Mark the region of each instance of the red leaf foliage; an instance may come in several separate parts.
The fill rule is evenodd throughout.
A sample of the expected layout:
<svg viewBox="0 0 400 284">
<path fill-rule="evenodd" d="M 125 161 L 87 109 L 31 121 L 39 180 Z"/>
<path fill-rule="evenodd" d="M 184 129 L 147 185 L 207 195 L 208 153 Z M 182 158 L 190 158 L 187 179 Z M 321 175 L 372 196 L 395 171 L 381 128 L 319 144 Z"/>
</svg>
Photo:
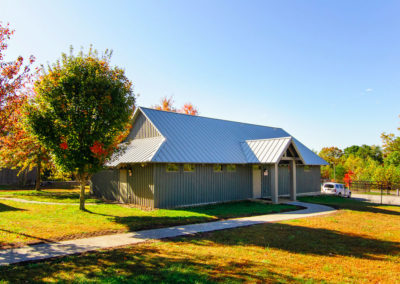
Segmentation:
<svg viewBox="0 0 400 284">
<path fill-rule="evenodd" d="M 8 45 L 7 42 L 11 37 L 15 31 L 10 29 L 9 24 L 3 25 L 0 21 L 0 133 L 5 133 L 6 123 L 11 122 L 10 120 L 13 115 L 13 113 L 21 104 L 23 100 L 24 94 L 31 84 L 33 75 L 30 71 L 31 66 L 36 59 L 32 56 L 30 57 L 27 64 L 24 64 L 24 59 L 20 55 L 15 61 L 4 61 L 4 53 L 7 49 Z"/>
</svg>

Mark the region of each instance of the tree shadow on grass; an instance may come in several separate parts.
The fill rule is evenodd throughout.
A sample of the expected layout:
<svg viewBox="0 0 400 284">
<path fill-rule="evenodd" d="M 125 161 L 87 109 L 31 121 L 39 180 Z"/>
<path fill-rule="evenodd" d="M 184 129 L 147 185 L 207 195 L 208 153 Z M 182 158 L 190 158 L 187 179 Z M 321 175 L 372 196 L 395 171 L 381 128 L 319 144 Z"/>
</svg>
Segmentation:
<svg viewBox="0 0 400 284">
<path fill-rule="evenodd" d="M 11 197 L 17 198 L 32 197 L 39 197 L 53 199 L 56 201 L 68 201 L 72 203 L 79 203 L 79 199 L 80 195 L 78 192 L 73 192 L 66 190 L 65 191 L 65 192 L 60 191 L 56 192 L 52 191 L 41 190 L 39 191 L 35 191 L 25 192 L 22 194 L 16 194 Z M 85 194 L 85 199 L 94 199 L 94 200 L 90 202 L 99 203 L 103 203 L 105 202 L 101 200 L 96 197 L 89 194 Z"/>
<path fill-rule="evenodd" d="M 98 213 L 87 209 L 85 211 L 88 213 L 108 217 L 110 221 L 120 224 L 124 225 L 129 231 L 133 231 L 151 229 L 156 229 L 182 225 L 200 223 L 212 221 L 216 221 L 216 219 L 212 217 L 200 216 L 175 217 L 161 216 L 124 216 L 124 217 L 108 214 Z"/>
<path fill-rule="evenodd" d="M 207 246 L 212 243 L 230 246 L 255 246 L 265 248 L 275 248 L 281 250 L 285 250 L 292 253 L 329 256 L 348 256 L 372 260 L 379 259 L 383 256 L 400 254 L 400 242 L 385 241 L 366 237 L 351 235 L 328 229 L 314 228 L 278 223 L 269 223 L 254 226 L 239 228 L 228 231 L 219 231 L 199 234 L 195 237 L 170 239 L 169 241 L 175 242 L 188 241 L 197 244 Z"/>
<path fill-rule="evenodd" d="M 12 211 L 25 211 L 25 209 L 18 208 L 14 207 L 1 203 L 0 204 L 0 214 L 1 212 Z"/>
<path fill-rule="evenodd" d="M 50 280 L 58 282 L 72 281 L 87 282 L 128 283 L 213 283 L 221 282 L 240 283 L 250 279 L 257 282 L 262 282 L 266 279 L 274 279 L 286 282 L 293 282 L 296 278 L 270 271 L 266 266 L 262 275 L 255 275 L 247 272 L 246 267 L 251 267 L 258 264 L 250 261 L 245 263 L 234 260 L 227 262 L 210 262 L 201 255 L 194 252 L 174 253 L 168 254 L 157 248 L 151 248 L 147 246 L 137 246 L 129 248 L 88 253 L 81 256 L 71 256 L 33 264 L 23 264 L 10 267 L 0 267 L 0 280 L 7 281 L 11 283 L 18 283 L 23 280 L 29 279 L 30 283 L 39 283 Z"/>
<path fill-rule="evenodd" d="M 13 234 L 37 240 L 38 241 L 34 243 L 36 244 L 38 242 L 46 242 L 48 243 L 53 241 L 51 240 L 28 234 L 5 229 L 0 228 L 0 232 L 4 232 L 9 234 Z M 18 247 L 22 245 L 21 244 L 15 243 L 8 243 L 0 242 L 0 250 L 6 248 L 14 247 Z"/>
</svg>

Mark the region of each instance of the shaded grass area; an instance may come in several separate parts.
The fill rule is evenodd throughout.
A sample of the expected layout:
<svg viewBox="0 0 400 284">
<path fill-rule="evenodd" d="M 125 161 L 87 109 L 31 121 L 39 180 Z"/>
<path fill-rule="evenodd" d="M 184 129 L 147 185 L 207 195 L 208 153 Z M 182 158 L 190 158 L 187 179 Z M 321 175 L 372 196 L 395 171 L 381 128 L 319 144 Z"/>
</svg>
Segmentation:
<svg viewBox="0 0 400 284">
<path fill-rule="evenodd" d="M 0 197 L 5 197 L 18 198 L 28 200 L 38 201 L 45 202 L 73 203 L 79 203 L 79 189 L 43 189 L 39 191 L 33 190 L 23 190 L 19 189 L 17 190 L 13 190 L 7 189 L 9 190 L 0 190 Z M 89 190 L 89 187 L 87 187 L 86 192 L 87 192 L 86 197 L 86 203 L 104 203 L 104 201 L 97 198 L 88 194 Z"/>
<path fill-rule="evenodd" d="M 67 282 L 146 283 L 209 283 L 218 282 L 241 283 L 245 282 L 258 283 L 399 283 L 400 275 L 400 207 L 392 206 L 380 206 L 328 196 L 312 198 L 314 202 L 334 205 L 343 209 L 331 215 L 247 227 L 201 234 L 194 236 L 147 243 L 115 250 L 108 250 L 61 258 L 49 261 L 5 267 L 0 267 L 0 278 L 5 283 L 16 283 L 28 278 L 32 282 L 54 281 Z"/>
<path fill-rule="evenodd" d="M 139 230 L 210 221 L 232 217 L 266 214 L 297 209 L 299 207 L 288 205 L 276 205 L 247 201 L 172 210 L 163 209 L 148 211 L 115 204 L 87 205 L 87 211 L 80 211 L 77 205 L 48 205 L 21 203 L 12 201 L 0 200 L 0 248 L 13 247 L 31 243 L 55 241 Z"/>
</svg>

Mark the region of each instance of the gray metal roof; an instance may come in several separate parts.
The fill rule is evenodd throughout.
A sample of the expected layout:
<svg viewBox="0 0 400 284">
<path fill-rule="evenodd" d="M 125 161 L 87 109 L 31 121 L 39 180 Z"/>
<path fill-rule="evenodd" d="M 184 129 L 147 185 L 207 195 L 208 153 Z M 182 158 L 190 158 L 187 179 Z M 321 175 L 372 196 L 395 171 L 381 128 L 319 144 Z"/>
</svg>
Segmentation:
<svg viewBox="0 0 400 284">
<path fill-rule="evenodd" d="M 165 139 L 161 136 L 149 138 L 139 139 L 135 139 L 131 141 L 120 155 L 115 155 L 107 165 L 113 167 L 117 166 L 120 164 L 130 163 L 135 162 L 135 163 L 144 162 L 150 162 L 158 149 Z"/>
<path fill-rule="evenodd" d="M 292 141 L 292 137 L 284 137 L 280 138 L 264 139 L 252 140 L 248 140 L 242 143 L 242 148 L 244 152 L 249 163 L 275 163 L 279 162 L 281 158 L 286 151 Z"/>
<path fill-rule="evenodd" d="M 165 139 L 158 144 L 155 142 L 138 142 L 145 139 L 137 139 L 132 141 L 136 147 L 129 155 L 123 155 L 123 159 L 114 161 L 113 165 L 120 163 L 131 163 L 148 161 L 155 162 L 184 163 L 205 163 L 238 164 L 253 163 L 254 159 L 258 155 L 262 156 L 261 162 L 269 163 L 276 160 L 277 153 L 273 153 L 274 149 L 278 152 L 287 143 L 292 142 L 306 165 L 326 165 L 325 161 L 283 130 L 284 129 L 244 123 L 183 114 L 140 107 L 136 110 L 144 114 Z M 278 147 L 273 141 L 266 141 L 275 138 L 285 138 L 276 140 L 283 144 Z M 256 149 L 252 156 L 247 148 L 243 148 L 243 142 L 251 149 Z M 140 147 L 147 151 L 145 157 L 140 156 Z M 264 149 L 257 152 L 258 146 L 263 145 Z"/>
</svg>

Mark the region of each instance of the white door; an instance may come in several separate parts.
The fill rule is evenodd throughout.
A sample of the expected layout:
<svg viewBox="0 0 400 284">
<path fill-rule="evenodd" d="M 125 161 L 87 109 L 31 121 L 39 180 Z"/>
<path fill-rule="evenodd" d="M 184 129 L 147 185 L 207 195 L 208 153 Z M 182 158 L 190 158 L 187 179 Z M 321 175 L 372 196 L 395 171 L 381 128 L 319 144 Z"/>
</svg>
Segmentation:
<svg viewBox="0 0 400 284">
<path fill-rule="evenodd" d="M 253 198 L 261 198 L 261 167 L 259 166 L 255 166 L 254 164 L 253 169 Z"/>
<path fill-rule="evenodd" d="M 120 188 L 120 201 L 124 203 L 126 203 L 128 198 L 128 192 L 127 175 L 127 170 L 125 169 L 120 169 L 120 184 L 119 182 Z"/>
</svg>

